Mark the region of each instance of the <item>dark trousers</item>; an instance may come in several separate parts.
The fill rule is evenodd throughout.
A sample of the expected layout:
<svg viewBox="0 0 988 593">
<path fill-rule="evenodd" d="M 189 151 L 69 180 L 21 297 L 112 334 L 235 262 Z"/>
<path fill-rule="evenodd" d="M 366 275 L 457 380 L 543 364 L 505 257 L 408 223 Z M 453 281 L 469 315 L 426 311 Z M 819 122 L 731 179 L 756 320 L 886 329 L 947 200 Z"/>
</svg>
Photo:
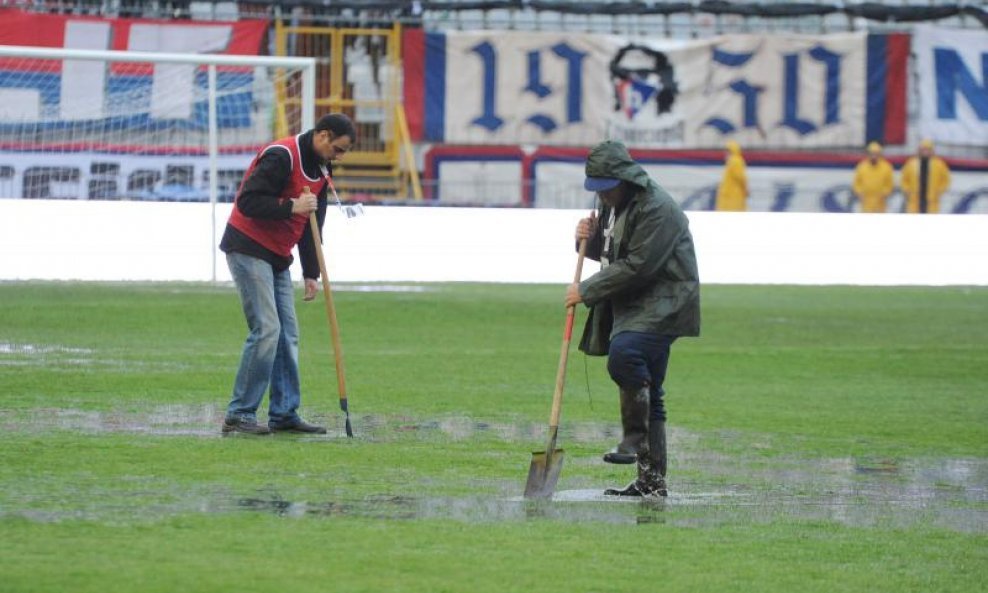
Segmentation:
<svg viewBox="0 0 988 593">
<path fill-rule="evenodd" d="M 669 360 L 671 344 L 675 341 L 676 336 L 661 335 L 636 332 L 620 332 L 612 338 L 608 355 L 608 371 L 613 381 L 622 389 L 636 390 L 647 385 L 650 391 L 650 421 L 665 421 L 666 417 L 663 398 L 664 394 L 663 385 Z"/>
</svg>

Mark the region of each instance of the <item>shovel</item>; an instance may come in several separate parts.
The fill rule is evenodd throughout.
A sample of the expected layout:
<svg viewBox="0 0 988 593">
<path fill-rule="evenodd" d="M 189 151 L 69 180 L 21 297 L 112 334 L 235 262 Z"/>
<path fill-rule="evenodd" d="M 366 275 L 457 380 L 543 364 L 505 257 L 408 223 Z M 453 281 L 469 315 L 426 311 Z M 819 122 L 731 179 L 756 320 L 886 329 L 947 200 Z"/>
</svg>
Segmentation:
<svg viewBox="0 0 988 593">
<path fill-rule="evenodd" d="M 568 306 L 560 357 L 557 372 L 549 425 L 549 438 L 546 451 L 533 453 L 524 494 L 524 498 L 551 498 L 562 468 L 564 457 L 564 450 L 556 448 L 558 429 L 568 356 L 575 315 L 575 306 Z M 582 275 L 582 268 L 586 250 L 586 239 L 580 241 L 579 250 L 574 282 L 579 282 Z"/>
<path fill-rule="evenodd" d="M 342 347 L 335 307 L 333 300 L 332 292 L 328 278 L 327 270 L 317 218 L 314 211 L 310 216 L 310 225 L 312 236 L 316 251 L 322 283 L 334 354 L 338 386 L 340 408 L 345 414 L 345 430 L 347 437 L 353 438 L 353 434 L 349 411 L 346 391 L 345 372 Z"/>
</svg>

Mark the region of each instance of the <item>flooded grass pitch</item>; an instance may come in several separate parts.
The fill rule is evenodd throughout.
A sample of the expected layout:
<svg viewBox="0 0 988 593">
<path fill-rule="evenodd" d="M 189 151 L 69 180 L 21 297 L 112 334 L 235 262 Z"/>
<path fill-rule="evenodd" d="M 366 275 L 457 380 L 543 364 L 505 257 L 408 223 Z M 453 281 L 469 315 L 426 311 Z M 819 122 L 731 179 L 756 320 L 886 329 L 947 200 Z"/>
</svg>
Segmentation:
<svg viewBox="0 0 988 593">
<path fill-rule="evenodd" d="M 798 474 L 784 469 L 765 468 L 755 474 L 762 485 L 739 485 L 719 478 L 716 482 L 670 477 L 669 497 L 641 499 L 603 495 L 602 488 L 557 489 L 551 501 L 528 500 L 511 494 L 451 498 L 420 496 L 414 494 L 370 496 L 360 500 L 320 501 L 290 501 L 269 492 L 237 500 L 238 508 L 293 517 L 350 515 L 388 519 L 454 519 L 473 522 L 549 519 L 573 522 L 597 522 L 637 524 L 660 523 L 688 526 L 807 520 L 830 521 L 849 526 L 866 527 L 901 528 L 919 524 L 972 533 L 988 533 L 988 463 L 970 460 L 949 460 L 921 463 L 914 460 L 903 462 L 902 472 L 896 475 L 868 473 L 854 461 L 800 462 L 807 470 Z M 703 473 L 706 468 L 693 466 L 693 471 Z"/>
<path fill-rule="evenodd" d="M 54 490 L 46 495 L 44 483 L 8 484 L 0 514 L 47 522 L 67 519 L 146 520 L 188 513 L 265 513 L 290 518 L 360 517 L 387 520 L 450 519 L 472 523 L 537 520 L 623 524 L 668 524 L 688 527 L 785 521 L 830 521 L 849 526 L 895 528 L 922 525 L 969 533 L 988 533 L 988 461 L 982 458 L 905 458 L 869 457 L 807 458 L 791 455 L 748 454 L 740 443 L 735 452 L 712 451 L 703 444 L 713 437 L 670 427 L 670 496 L 643 500 L 602 495 L 603 488 L 631 479 L 631 466 L 606 466 L 591 450 L 604 447 L 618 436 L 616 425 L 579 422 L 562 427 L 561 439 L 580 452 L 569 453 L 553 500 L 535 501 L 521 498 L 530 446 L 542 441 L 545 428 L 537 423 L 476 421 L 464 416 L 423 419 L 401 416 L 354 416 L 359 443 L 382 451 L 418 446 L 426 450 L 446 444 L 470 448 L 472 443 L 498 442 L 497 455 L 518 460 L 517 477 L 479 476 L 469 465 L 445 467 L 439 476 L 408 470 L 405 483 L 365 484 L 360 493 L 347 492 L 332 475 L 303 477 L 309 484 L 302 495 L 278 485 L 280 478 L 253 490 L 206 482 L 186 489 L 149 467 L 146 474 L 115 481 L 109 489 L 83 480 L 67 492 Z M 140 409 L 107 411 L 42 409 L 25 412 L 0 411 L 0 430 L 28 435 L 52 434 L 123 438 L 137 446 L 145 436 L 175 440 L 223 439 L 218 430 L 224 411 L 216 405 L 168 405 Z M 329 436 L 281 435 L 259 438 L 294 443 L 307 448 L 343 445 L 342 419 L 334 415 L 311 418 L 330 425 Z M 430 485 L 448 486 L 461 479 L 456 496 L 430 492 Z M 260 437 L 236 436 L 252 442 Z M 325 456 L 340 452 L 326 449 Z M 714 435 L 723 444 L 725 435 Z"/>
<path fill-rule="evenodd" d="M 472 591 L 477 593 L 671 590 L 831 593 L 837 591 L 969 593 L 988 583 L 988 398 L 988 322 L 988 288 L 704 286 L 704 336 L 675 344 L 667 386 L 670 496 L 648 501 L 606 498 L 603 489 L 628 483 L 634 469 L 602 463 L 601 454 L 620 438 L 617 404 L 604 360 L 572 354 L 559 442 L 567 454 L 552 501 L 522 498 L 532 452 L 544 450 L 554 371 L 558 365 L 562 287 L 549 285 L 430 284 L 399 291 L 388 285 L 341 286 L 337 302 L 346 354 L 354 439 L 345 436 L 324 309 L 319 302 L 298 305 L 304 419 L 328 426 L 328 435 L 221 436 L 220 426 L 246 328 L 234 288 L 228 285 L 60 283 L 0 283 L 0 561 L 0 590 L 107 593 L 240 590 L 244 591 Z"/>
</svg>

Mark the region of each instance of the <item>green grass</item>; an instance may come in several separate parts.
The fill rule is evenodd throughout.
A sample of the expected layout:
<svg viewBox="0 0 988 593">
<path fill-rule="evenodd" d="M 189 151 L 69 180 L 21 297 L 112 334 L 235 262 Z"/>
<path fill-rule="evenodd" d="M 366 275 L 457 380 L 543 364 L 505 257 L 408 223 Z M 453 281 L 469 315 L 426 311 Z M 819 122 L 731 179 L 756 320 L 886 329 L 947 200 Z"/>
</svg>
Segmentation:
<svg viewBox="0 0 988 593">
<path fill-rule="evenodd" d="M 7 521 L 8 536 L 0 545 L 4 557 L 21 560 L 6 571 L 4 585 L 19 584 L 18 591 L 96 590 L 105 592 L 232 591 L 419 591 L 442 592 L 485 591 L 566 593 L 656 590 L 681 591 L 735 591 L 880 592 L 977 591 L 983 587 L 983 552 L 978 553 L 979 538 L 935 533 L 884 533 L 812 523 L 795 526 L 730 526 L 717 529 L 682 529 L 662 525 L 626 526 L 548 523 L 533 521 L 472 527 L 451 521 L 373 521 L 343 518 L 295 520 L 253 515 L 240 517 L 184 517 L 133 527 L 78 522 L 54 525 Z M 39 575 L 31 567 L 46 564 L 59 568 Z M 53 540 L 62 546 L 56 563 L 50 544 Z"/>
<path fill-rule="evenodd" d="M 667 383 L 673 498 L 661 505 L 578 502 L 519 502 L 532 450 L 542 449 L 563 325 L 562 286 L 424 285 L 425 291 L 405 293 L 337 291 L 336 300 L 345 348 L 349 397 L 356 439 L 343 439 L 329 334 L 322 302 L 299 303 L 304 416 L 330 424 L 330 438 L 219 438 L 219 421 L 228 398 L 246 329 L 233 287 L 195 284 L 0 283 L 0 591 L 563 591 L 974 591 L 988 579 L 988 288 L 704 287 L 702 337 L 675 343 Z M 617 427 L 616 398 L 602 361 L 574 352 L 570 360 L 560 442 L 568 451 L 558 491 L 598 489 L 628 480 L 629 469 L 599 462 Z"/>
</svg>

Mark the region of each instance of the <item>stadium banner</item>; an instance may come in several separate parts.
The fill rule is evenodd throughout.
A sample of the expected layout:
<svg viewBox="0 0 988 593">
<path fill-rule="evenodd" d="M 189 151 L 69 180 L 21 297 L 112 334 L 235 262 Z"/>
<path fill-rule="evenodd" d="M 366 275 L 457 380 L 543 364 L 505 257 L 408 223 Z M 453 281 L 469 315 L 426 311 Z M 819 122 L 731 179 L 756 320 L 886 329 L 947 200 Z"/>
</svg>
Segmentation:
<svg viewBox="0 0 988 593">
<path fill-rule="evenodd" d="M 520 147 L 508 146 L 478 146 L 434 145 L 424 153 L 424 168 L 422 181 L 424 198 L 448 205 L 518 206 L 531 202 L 522 181 L 525 153 Z"/>
<path fill-rule="evenodd" d="M 205 69 L 183 64 L 131 64 L 81 60 L 54 61 L 0 57 L 0 126 L 5 141 L 31 140 L 34 125 L 66 135 L 64 126 L 71 123 L 115 119 L 112 125 L 122 128 L 152 121 L 192 120 L 197 127 L 205 128 L 205 99 L 201 90 L 206 84 Z M 95 50 L 139 51 L 157 53 L 191 53 L 259 55 L 269 22 L 263 20 L 246 20 L 234 22 L 188 21 L 159 21 L 143 19 L 120 19 L 30 13 L 0 9 L 0 45 Z M 250 126 L 250 103 L 255 81 L 251 67 L 223 67 L 217 71 L 218 85 L 224 91 L 219 98 L 220 128 L 241 128 Z"/>
<path fill-rule="evenodd" d="M 988 32 L 948 29 L 925 25 L 916 27 L 913 40 L 913 50 L 917 57 L 919 108 L 919 131 L 923 137 L 948 144 L 988 146 Z"/>
<path fill-rule="evenodd" d="M 851 188 L 856 157 L 820 154 L 762 153 L 746 155 L 749 189 L 748 210 L 752 212 L 800 212 L 845 213 L 860 212 L 860 205 Z M 633 150 L 632 155 L 655 180 L 661 185 L 687 210 L 713 210 L 716 191 L 723 172 L 723 162 L 713 155 L 689 154 L 657 150 Z M 583 189 L 585 152 L 568 149 L 544 149 L 532 154 L 526 170 L 533 183 L 532 206 L 555 208 L 592 208 L 594 196 Z M 988 214 L 988 180 L 984 173 L 985 162 L 948 159 L 951 167 L 951 187 L 941 198 L 941 214 Z M 886 212 L 905 212 L 904 198 L 898 188 L 903 157 L 894 159 L 896 190 L 888 200 Z"/>
<path fill-rule="evenodd" d="M 799 212 L 844 213 L 860 212 L 860 203 L 850 190 L 854 167 L 835 170 L 832 166 L 807 164 L 800 166 L 775 166 L 767 165 L 749 166 L 747 170 L 751 192 L 747 207 L 750 212 Z M 686 210 L 695 211 L 713 210 L 716 190 L 723 168 L 719 165 L 676 165 L 665 163 L 642 163 L 647 172 L 661 183 Z M 592 208 L 594 196 L 582 189 L 582 167 L 570 163 L 549 161 L 537 164 L 532 203 L 537 207 L 559 208 L 563 207 Z M 941 214 L 988 214 L 988 187 L 983 172 L 956 171 L 951 174 L 951 188 L 941 199 Z M 903 195 L 897 189 L 888 200 L 887 209 L 889 213 L 904 212 Z"/>
<path fill-rule="evenodd" d="M 107 62 L 84 60 L 53 60 L 0 57 L 0 198 L 45 199 L 208 201 L 208 113 L 206 101 L 207 75 L 204 67 L 180 64 Z M 0 8 L 0 45 L 96 50 L 253 55 L 261 54 L 269 25 L 267 20 L 244 20 L 233 22 L 154 20 L 41 14 Z M 217 126 L 221 132 L 219 164 L 219 201 L 229 201 L 254 153 L 269 138 L 274 115 L 263 99 L 273 94 L 268 74 L 252 67 L 217 67 Z"/>
<path fill-rule="evenodd" d="M 588 209 L 593 208 L 595 196 L 583 188 L 586 149 L 558 147 L 542 147 L 530 152 L 498 146 L 435 145 L 424 154 L 426 173 L 423 183 L 433 190 L 426 195 L 440 205 L 502 206 L 528 206 L 537 208 Z M 851 191 L 854 168 L 860 157 L 856 155 L 759 151 L 746 154 L 750 193 L 747 210 L 754 212 L 804 212 L 851 213 L 860 211 L 860 204 Z M 715 194 L 723 172 L 723 154 L 719 151 L 631 149 L 632 157 L 686 209 L 692 211 L 713 210 Z M 988 163 L 982 160 L 948 159 L 951 169 L 951 187 L 942 199 L 942 212 L 955 214 L 988 213 L 988 180 L 983 173 Z M 887 213 L 904 211 L 904 197 L 897 191 L 888 200 Z M 891 158 L 897 171 L 901 169 L 905 156 Z M 479 183 L 484 192 L 470 190 Z"/>
<path fill-rule="evenodd" d="M 0 199 L 129 200 L 195 202 L 209 202 L 209 158 L 204 154 L 119 154 L 82 151 L 55 154 L 13 151 L 0 153 Z M 218 201 L 231 203 L 254 154 L 220 153 L 217 159 Z"/>
<path fill-rule="evenodd" d="M 747 148 L 861 147 L 867 139 L 901 143 L 904 121 L 877 120 L 884 106 L 905 106 L 905 62 L 908 53 L 899 38 L 889 46 L 869 45 L 867 33 L 820 35 L 729 35 L 698 41 L 656 39 L 640 41 L 613 35 L 471 31 L 428 33 L 409 31 L 404 42 L 406 60 L 405 93 L 410 126 L 417 140 L 469 144 L 590 145 L 604 138 L 620 139 L 630 146 L 652 148 L 721 147 L 726 138 L 735 139 Z M 873 123 L 866 135 L 870 105 Z"/>
<path fill-rule="evenodd" d="M 907 97 L 908 59 L 910 48 L 910 35 L 902 33 L 891 34 L 870 34 L 867 39 L 867 75 L 866 142 L 876 141 L 884 145 L 903 145 L 907 140 Z"/>
<path fill-rule="evenodd" d="M 97 17 L 33 13 L 10 9 L 0 9 L 0 45 L 97 50 L 119 50 L 182 53 L 211 53 L 245 55 L 259 55 L 270 22 L 262 19 L 233 21 L 187 21 Z"/>
</svg>

